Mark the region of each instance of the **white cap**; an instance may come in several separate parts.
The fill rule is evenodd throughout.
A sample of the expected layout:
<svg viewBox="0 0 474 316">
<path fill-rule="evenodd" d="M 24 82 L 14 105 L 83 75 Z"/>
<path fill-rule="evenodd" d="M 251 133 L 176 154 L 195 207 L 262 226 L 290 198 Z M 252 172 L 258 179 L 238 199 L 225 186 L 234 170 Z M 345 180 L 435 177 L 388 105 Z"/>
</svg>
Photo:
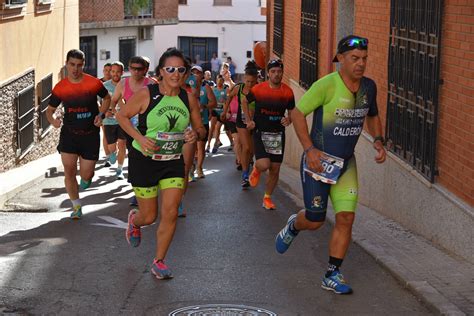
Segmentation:
<svg viewBox="0 0 474 316">
<path fill-rule="evenodd" d="M 191 71 L 195 69 L 201 72 L 203 72 L 203 71 L 202 67 L 198 65 L 194 65 L 193 67 L 192 65 Z"/>
</svg>

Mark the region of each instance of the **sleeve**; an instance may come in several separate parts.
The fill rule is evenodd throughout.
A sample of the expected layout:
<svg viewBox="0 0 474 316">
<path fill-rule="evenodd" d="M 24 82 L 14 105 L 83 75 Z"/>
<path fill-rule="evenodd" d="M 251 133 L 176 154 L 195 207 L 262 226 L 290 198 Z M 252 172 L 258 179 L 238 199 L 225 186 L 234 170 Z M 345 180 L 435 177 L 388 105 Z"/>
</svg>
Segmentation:
<svg viewBox="0 0 474 316">
<path fill-rule="evenodd" d="M 105 87 L 103 83 L 99 80 L 98 81 L 98 91 L 97 95 L 102 98 L 103 98 L 110 94 L 109 93 L 107 89 Z"/>
<path fill-rule="evenodd" d="M 321 106 L 322 106 L 325 99 L 325 94 L 327 89 L 325 82 L 327 81 L 322 79 L 313 83 L 312 85 L 306 92 L 299 101 L 296 107 L 299 110 L 306 116 L 314 111 Z"/>
<path fill-rule="evenodd" d="M 287 108 L 289 110 L 293 110 L 295 107 L 295 100 L 294 95 L 291 89 L 292 88 L 289 88 L 289 92 Z"/>
<path fill-rule="evenodd" d="M 256 91 L 255 86 L 249 91 L 249 92 L 246 96 L 246 98 L 249 104 L 250 103 L 254 102 L 256 101 L 255 92 Z"/>
<path fill-rule="evenodd" d="M 378 115 L 377 96 L 377 88 L 375 82 L 372 82 L 372 89 L 371 98 L 369 106 L 369 111 L 367 115 L 370 117 L 376 116 Z"/>
<path fill-rule="evenodd" d="M 58 94 L 59 94 L 58 91 L 59 89 L 57 85 L 56 85 L 53 90 L 51 94 L 50 100 L 49 101 L 49 105 L 55 108 L 56 108 L 60 105 L 62 101 Z"/>
</svg>

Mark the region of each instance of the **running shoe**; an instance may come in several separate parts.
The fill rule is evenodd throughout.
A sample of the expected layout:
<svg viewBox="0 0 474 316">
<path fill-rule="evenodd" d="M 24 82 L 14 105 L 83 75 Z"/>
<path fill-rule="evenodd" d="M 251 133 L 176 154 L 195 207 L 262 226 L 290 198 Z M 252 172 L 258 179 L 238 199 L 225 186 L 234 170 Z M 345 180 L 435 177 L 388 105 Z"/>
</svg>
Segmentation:
<svg viewBox="0 0 474 316">
<path fill-rule="evenodd" d="M 138 202 L 135 195 L 130 199 L 130 206 L 138 206 Z"/>
<path fill-rule="evenodd" d="M 104 167 L 110 167 L 111 165 L 108 158 L 106 158 L 106 160 L 104 164 Z"/>
<path fill-rule="evenodd" d="M 133 209 L 129 212 L 128 216 L 128 220 L 126 232 L 126 237 L 127 241 L 130 245 L 134 247 L 138 247 L 140 245 L 141 239 L 141 232 L 140 227 L 135 226 L 133 223 L 134 218 L 137 212 L 137 209 Z"/>
<path fill-rule="evenodd" d="M 122 169 L 117 169 L 116 174 L 116 179 L 119 180 L 124 180 L 124 177 Z"/>
<path fill-rule="evenodd" d="M 196 182 L 196 178 L 194 172 L 190 172 L 188 178 L 188 182 Z"/>
<path fill-rule="evenodd" d="M 159 260 L 155 259 L 153 262 L 151 269 L 152 275 L 153 273 L 156 277 L 156 278 L 161 280 L 164 279 L 168 279 L 173 278 L 171 271 L 167 265 L 165 264 L 163 260 Z"/>
<path fill-rule="evenodd" d="M 205 176 L 202 169 L 198 169 L 197 172 L 198 178 L 205 178 Z"/>
<path fill-rule="evenodd" d="M 84 190 L 90 187 L 91 183 L 92 183 L 92 179 L 88 181 L 84 180 L 81 177 L 80 182 L 80 188 Z"/>
<path fill-rule="evenodd" d="M 321 286 L 323 289 L 332 291 L 337 294 L 348 294 L 352 293 L 352 289 L 350 285 L 347 284 L 343 276 L 338 269 L 332 272 L 332 274 L 328 277 L 324 276 L 322 280 L 322 284 Z"/>
<path fill-rule="evenodd" d="M 234 150 L 234 146 L 232 145 L 231 144 L 229 148 L 227 148 L 227 151 L 230 152 Z"/>
<path fill-rule="evenodd" d="M 109 161 L 111 165 L 115 164 L 117 160 L 117 154 L 118 153 L 115 152 L 111 153 L 111 154 L 109 158 Z"/>
<path fill-rule="evenodd" d="M 259 179 L 261 174 L 255 166 L 254 166 L 250 175 L 249 178 L 250 185 L 253 187 L 256 187 L 258 185 Z"/>
<path fill-rule="evenodd" d="M 210 153 L 210 148 L 208 145 L 205 150 L 205 153 Z"/>
<path fill-rule="evenodd" d="M 280 231 L 276 237 L 275 242 L 277 252 L 281 254 L 285 253 L 288 249 L 294 239 L 297 235 L 296 233 L 296 235 L 290 232 L 289 228 L 290 224 L 295 222 L 296 220 L 297 214 L 292 214 L 289 218 L 284 228 Z"/>
<path fill-rule="evenodd" d="M 250 183 L 248 177 L 244 177 L 241 182 L 242 189 L 244 190 L 248 188 L 249 186 L 250 188 Z"/>
<path fill-rule="evenodd" d="M 216 154 L 218 150 L 218 147 L 216 146 L 215 145 L 212 149 L 212 154 Z"/>
<path fill-rule="evenodd" d="M 242 171 L 242 165 L 241 164 L 237 164 L 236 168 L 238 171 Z"/>
<path fill-rule="evenodd" d="M 183 203 L 182 201 L 179 205 L 178 210 L 178 217 L 186 217 L 186 213 L 183 207 Z"/>
<path fill-rule="evenodd" d="M 275 210 L 277 209 L 275 203 L 274 204 L 271 197 L 264 197 L 262 203 L 262 207 L 267 210 Z"/>
<path fill-rule="evenodd" d="M 70 219 L 77 220 L 81 218 L 82 216 L 82 210 L 80 205 L 79 205 L 75 207 L 74 206 L 70 215 Z"/>
</svg>

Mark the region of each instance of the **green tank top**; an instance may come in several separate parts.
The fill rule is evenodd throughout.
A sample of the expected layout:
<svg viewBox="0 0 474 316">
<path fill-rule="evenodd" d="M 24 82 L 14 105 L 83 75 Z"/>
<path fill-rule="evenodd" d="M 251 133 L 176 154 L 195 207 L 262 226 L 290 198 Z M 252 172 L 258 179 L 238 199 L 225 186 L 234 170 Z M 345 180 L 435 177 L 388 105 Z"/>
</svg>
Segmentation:
<svg viewBox="0 0 474 316">
<path fill-rule="evenodd" d="M 189 104 L 186 91 L 181 89 L 179 96 L 166 96 L 159 94 L 159 85 L 149 85 L 150 95 L 150 102 L 148 108 L 143 114 L 139 114 L 137 128 L 141 134 L 151 139 L 156 140 L 156 143 L 159 148 L 157 152 L 148 154 L 153 160 L 170 160 L 179 159 L 181 155 L 184 142 L 184 132 L 189 125 L 190 121 L 190 117 Z M 142 149 L 140 145 L 135 139 L 131 145 L 140 152 Z"/>
</svg>

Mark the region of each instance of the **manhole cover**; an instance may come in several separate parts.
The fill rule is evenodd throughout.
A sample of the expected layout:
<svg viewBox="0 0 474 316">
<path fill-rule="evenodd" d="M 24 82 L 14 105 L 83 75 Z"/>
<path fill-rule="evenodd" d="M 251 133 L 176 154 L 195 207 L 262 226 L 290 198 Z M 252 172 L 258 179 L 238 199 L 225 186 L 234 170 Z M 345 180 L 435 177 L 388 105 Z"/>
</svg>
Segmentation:
<svg viewBox="0 0 474 316">
<path fill-rule="evenodd" d="M 262 308 L 258 308 L 254 307 L 241 305 L 219 304 L 209 304 L 207 305 L 202 305 L 192 306 L 180 308 L 170 313 L 169 316 L 276 316 L 277 314 Z"/>
</svg>

